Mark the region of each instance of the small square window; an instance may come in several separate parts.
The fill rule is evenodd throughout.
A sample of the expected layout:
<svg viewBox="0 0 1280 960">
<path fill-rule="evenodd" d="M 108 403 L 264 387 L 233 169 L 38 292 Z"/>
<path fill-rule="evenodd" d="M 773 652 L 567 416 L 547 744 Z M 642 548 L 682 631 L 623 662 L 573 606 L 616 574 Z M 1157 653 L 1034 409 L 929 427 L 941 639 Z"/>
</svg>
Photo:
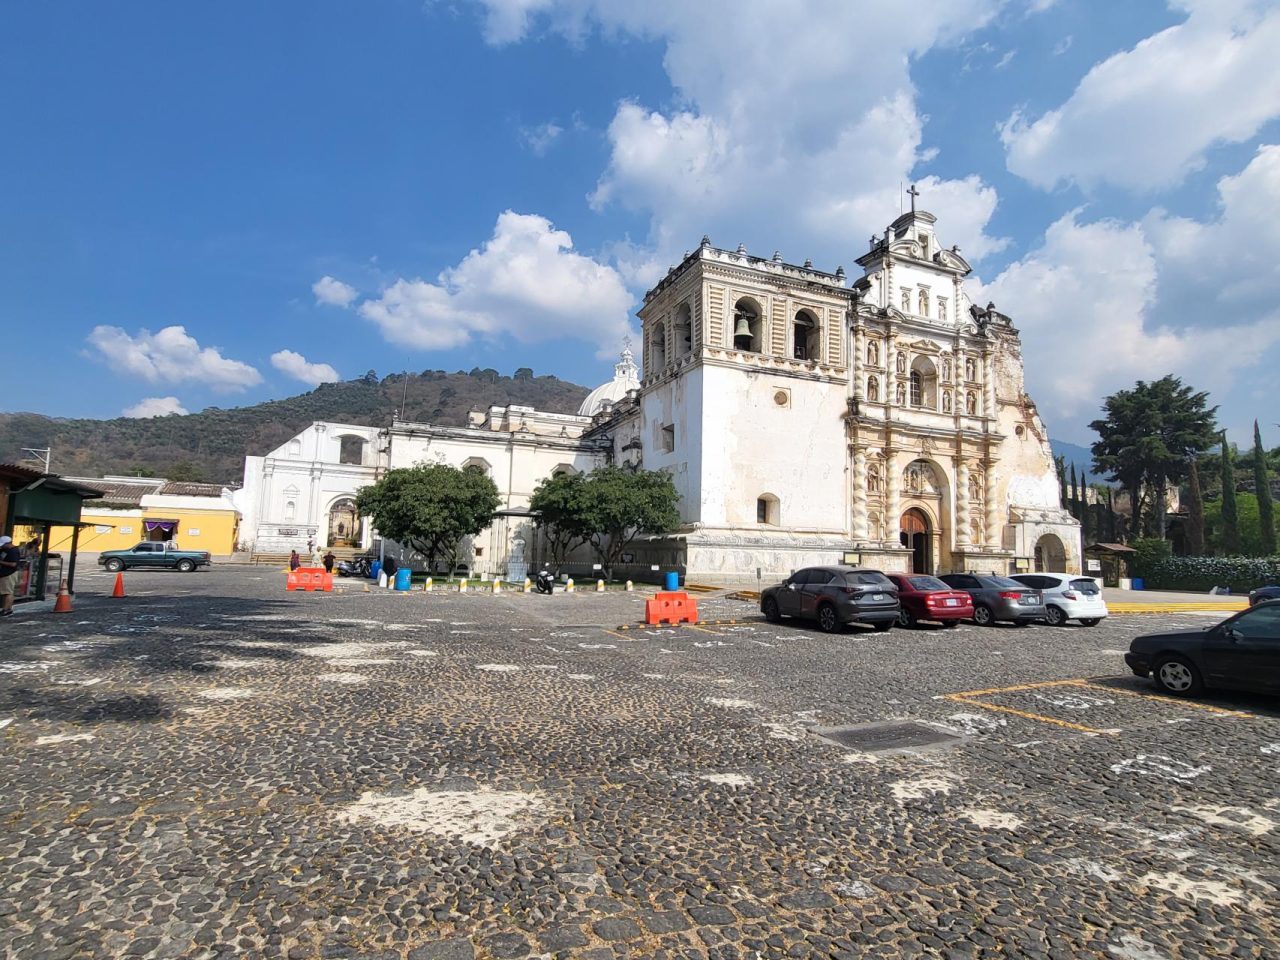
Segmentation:
<svg viewBox="0 0 1280 960">
<path fill-rule="evenodd" d="M 663 426 L 661 432 L 661 441 L 663 452 L 670 453 L 674 451 L 675 447 L 675 426 L 673 424 Z"/>
</svg>

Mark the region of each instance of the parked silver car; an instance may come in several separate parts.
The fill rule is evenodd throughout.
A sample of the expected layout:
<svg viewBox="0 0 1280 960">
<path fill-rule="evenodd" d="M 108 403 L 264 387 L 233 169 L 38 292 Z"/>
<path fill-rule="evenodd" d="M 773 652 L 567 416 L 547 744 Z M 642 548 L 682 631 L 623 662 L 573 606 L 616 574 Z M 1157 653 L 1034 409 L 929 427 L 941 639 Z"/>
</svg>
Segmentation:
<svg viewBox="0 0 1280 960">
<path fill-rule="evenodd" d="M 1039 592 L 1005 576 L 990 574 L 956 573 L 938 577 L 952 588 L 966 592 L 972 597 L 974 608 L 973 621 L 980 626 L 988 626 L 1000 621 L 1011 622 L 1021 627 L 1046 618 L 1046 612 L 1042 596 Z"/>
<path fill-rule="evenodd" d="M 1060 573 L 1039 573 L 1035 574 L 1017 574 L 1010 578 L 1027 586 L 1041 591 L 1044 597 L 1046 622 L 1054 626 L 1064 625 L 1068 620 L 1077 620 L 1085 626 L 1094 626 L 1109 615 L 1099 584 L 1092 578 Z"/>
</svg>

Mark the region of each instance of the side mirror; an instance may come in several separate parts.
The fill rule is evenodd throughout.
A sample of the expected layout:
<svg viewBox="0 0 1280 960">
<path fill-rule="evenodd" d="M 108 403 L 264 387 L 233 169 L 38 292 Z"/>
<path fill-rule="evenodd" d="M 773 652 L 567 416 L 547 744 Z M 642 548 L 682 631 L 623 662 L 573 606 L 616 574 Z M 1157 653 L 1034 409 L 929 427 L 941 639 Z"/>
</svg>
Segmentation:
<svg viewBox="0 0 1280 960">
<path fill-rule="evenodd" d="M 786 588 L 791 591 L 794 591 L 796 588 L 796 584 L 790 581 L 786 581 Z"/>
<path fill-rule="evenodd" d="M 1241 632 L 1233 628 L 1226 628 L 1224 632 L 1227 639 L 1234 643 L 1244 639 L 1244 634 Z"/>
</svg>

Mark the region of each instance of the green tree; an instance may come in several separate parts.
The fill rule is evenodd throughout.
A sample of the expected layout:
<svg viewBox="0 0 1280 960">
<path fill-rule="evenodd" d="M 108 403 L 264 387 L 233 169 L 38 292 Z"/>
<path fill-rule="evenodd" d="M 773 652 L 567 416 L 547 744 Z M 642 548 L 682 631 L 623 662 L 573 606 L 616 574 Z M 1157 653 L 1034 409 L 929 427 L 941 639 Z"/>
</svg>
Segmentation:
<svg viewBox="0 0 1280 960">
<path fill-rule="evenodd" d="M 203 469 L 197 464 L 189 460 L 182 460 L 173 464 L 167 472 L 167 479 L 180 482 L 203 482 L 205 475 Z"/>
<path fill-rule="evenodd" d="M 1262 557 L 1267 555 L 1264 546 L 1257 499 L 1254 494 L 1242 491 L 1236 494 L 1235 499 L 1238 546 L 1233 550 L 1227 550 L 1224 545 L 1225 524 L 1223 518 L 1223 501 L 1207 501 L 1205 507 L 1207 545 L 1211 552 L 1224 556 Z"/>
<path fill-rule="evenodd" d="M 1258 422 L 1255 418 L 1254 429 L 1253 468 L 1255 484 L 1255 494 L 1258 504 L 1263 556 L 1273 556 L 1276 552 L 1276 531 L 1273 505 L 1270 488 L 1270 478 L 1267 466 L 1267 456 L 1262 444 Z"/>
<path fill-rule="evenodd" d="M 563 563 L 567 554 L 575 547 L 587 541 L 591 532 L 586 528 L 587 502 L 587 480 L 583 475 L 563 473 L 545 479 L 538 484 L 531 498 L 530 509 L 537 514 L 535 524 L 545 537 L 549 546 L 552 564 L 557 567 Z"/>
<path fill-rule="evenodd" d="M 1065 459 L 1065 455 L 1058 454 L 1053 456 L 1053 458 L 1060 488 L 1060 503 L 1063 508 L 1068 508 L 1067 477 Z"/>
<path fill-rule="evenodd" d="M 371 518 L 382 536 L 411 547 L 424 555 L 433 566 L 437 561 L 454 557 L 462 538 L 476 535 L 491 523 L 501 501 L 495 483 L 479 468 L 460 469 L 445 465 L 434 464 L 391 470 L 376 483 L 359 490 L 356 500 L 360 513 Z"/>
<path fill-rule="evenodd" d="M 663 471 L 628 470 L 614 465 L 595 469 L 587 476 L 585 486 L 585 508 L 582 525 L 607 577 L 611 577 L 613 568 L 636 536 L 667 533 L 678 526 L 680 519 L 677 509 L 679 495 L 669 474 Z"/>
<path fill-rule="evenodd" d="M 1188 465 L 1188 518 L 1185 530 L 1186 534 L 1185 546 L 1188 556 L 1199 556 L 1205 554 L 1205 521 L 1204 502 L 1200 482 L 1197 458 L 1192 458 Z"/>
<path fill-rule="evenodd" d="M 1104 400 L 1104 417 L 1089 424 L 1100 437 L 1092 446 L 1095 470 L 1122 484 L 1129 493 L 1132 506 L 1131 531 L 1139 530 L 1143 486 L 1150 489 L 1154 533 L 1161 538 L 1165 538 L 1167 516 L 1166 501 L 1168 484 L 1184 479 L 1190 459 L 1214 443 L 1216 407 L 1207 407 L 1208 393 L 1194 391 L 1172 375 L 1153 382 L 1138 381 L 1133 389 L 1119 391 Z"/>
<path fill-rule="evenodd" d="M 1241 541 L 1239 528 L 1233 452 L 1229 446 L 1224 431 L 1221 436 L 1221 476 L 1222 480 L 1221 509 L 1221 518 L 1222 530 L 1220 542 L 1221 554 L 1229 556 L 1240 555 Z"/>
</svg>

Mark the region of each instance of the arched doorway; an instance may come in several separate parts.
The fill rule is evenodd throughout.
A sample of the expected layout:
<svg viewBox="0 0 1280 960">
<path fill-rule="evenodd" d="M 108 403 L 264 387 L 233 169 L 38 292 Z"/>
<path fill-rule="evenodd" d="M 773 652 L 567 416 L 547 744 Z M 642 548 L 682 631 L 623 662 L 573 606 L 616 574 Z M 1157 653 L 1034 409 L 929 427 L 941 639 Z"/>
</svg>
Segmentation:
<svg viewBox="0 0 1280 960">
<path fill-rule="evenodd" d="M 354 499 L 344 498 L 334 503 L 330 510 L 329 516 L 327 547 L 356 547 L 360 545 L 360 519 Z"/>
<path fill-rule="evenodd" d="M 1045 534 L 1037 541 L 1034 552 L 1035 570 L 1039 572 L 1047 572 L 1066 573 L 1066 556 L 1064 546 L 1060 538 L 1052 534 Z"/>
<path fill-rule="evenodd" d="M 910 508 L 902 515 L 900 527 L 900 543 L 911 551 L 911 572 L 918 574 L 933 574 L 932 541 L 930 520 L 925 512 L 917 508 Z"/>
</svg>

